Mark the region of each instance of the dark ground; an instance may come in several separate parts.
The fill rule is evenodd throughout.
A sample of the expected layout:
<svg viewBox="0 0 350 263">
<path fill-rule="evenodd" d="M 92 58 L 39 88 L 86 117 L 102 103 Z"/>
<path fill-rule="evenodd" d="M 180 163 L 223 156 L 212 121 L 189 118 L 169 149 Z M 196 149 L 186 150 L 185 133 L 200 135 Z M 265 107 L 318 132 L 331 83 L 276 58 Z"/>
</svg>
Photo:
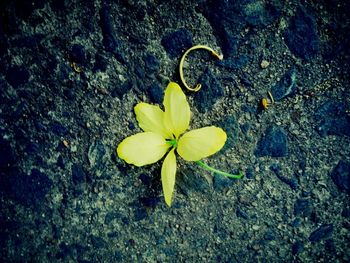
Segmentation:
<svg viewBox="0 0 350 263">
<path fill-rule="evenodd" d="M 265 1 L 261 0 L 207 1 L 117 1 L 2 0 L 0 4 L 0 115 L 0 250 L 1 262 L 316 262 L 350 262 L 350 209 L 349 205 L 350 177 L 349 1 L 332 0 L 312 1 Z M 246 176 L 241 180 L 234 181 L 209 174 L 191 163 L 179 161 L 175 197 L 172 208 L 165 207 L 160 184 L 160 163 L 140 168 L 127 165 L 115 156 L 115 147 L 122 139 L 139 131 L 132 107 L 141 101 L 161 104 L 164 90 L 169 80 L 178 81 L 177 68 L 182 52 L 195 44 L 206 44 L 224 54 L 224 61 L 214 61 L 205 51 L 191 53 L 185 70 L 187 80 L 193 85 L 199 80 L 204 86 L 198 94 L 187 92 L 192 111 L 191 128 L 215 124 L 224 128 L 229 137 L 225 148 L 205 161 L 218 169 L 235 172 L 242 169 Z M 264 111 L 259 108 L 259 103 L 269 90 L 277 102 Z"/>
</svg>

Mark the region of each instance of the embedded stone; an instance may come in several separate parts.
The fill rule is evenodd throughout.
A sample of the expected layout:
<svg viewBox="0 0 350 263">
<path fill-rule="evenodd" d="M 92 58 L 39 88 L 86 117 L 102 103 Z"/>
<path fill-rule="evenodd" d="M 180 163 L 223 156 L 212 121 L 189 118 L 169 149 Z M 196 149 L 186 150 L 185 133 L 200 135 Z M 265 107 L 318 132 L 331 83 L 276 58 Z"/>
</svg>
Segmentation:
<svg viewBox="0 0 350 263">
<path fill-rule="evenodd" d="M 322 225 L 317 229 L 311 233 L 309 237 L 309 241 L 314 242 L 318 242 L 322 240 L 323 239 L 328 238 L 332 235 L 333 231 L 333 224 L 326 224 Z"/>
<path fill-rule="evenodd" d="M 86 182 L 86 175 L 81 164 L 73 164 L 72 169 L 72 179 L 74 184 L 80 184 Z"/>
<path fill-rule="evenodd" d="M 263 1 L 248 1 L 240 0 L 234 1 L 218 0 L 216 1 L 207 1 L 202 4 L 199 4 L 198 9 L 207 19 L 211 25 L 216 36 L 222 48 L 225 57 L 233 57 L 236 53 L 239 42 L 240 33 L 245 27 L 262 28 L 269 25 L 279 18 L 280 14 L 281 6 L 277 1 L 266 3 Z"/>
<path fill-rule="evenodd" d="M 279 101 L 294 93 L 296 88 L 296 72 L 294 68 L 293 68 L 288 71 L 285 74 L 278 83 L 271 88 L 271 93 L 275 101 Z"/>
<path fill-rule="evenodd" d="M 159 71 L 160 63 L 158 59 L 152 54 L 147 54 L 143 59 L 143 60 L 145 64 L 146 72 L 149 74 L 155 73 Z"/>
<path fill-rule="evenodd" d="M 348 193 L 350 193 L 350 162 L 342 160 L 340 160 L 333 170 L 331 174 L 331 177 L 333 181 L 336 185 L 340 191 L 344 191 Z"/>
<path fill-rule="evenodd" d="M 87 61 L 87 55 L 84 46 L 83 46 L 80 44 L 74 44 L 71 49 L 71 57 L 73 61 L 78 63 L 85 64 Z"/>
<path fill-rule="evenodd" d="M 4 169 L 8 167 L 13 164 L 16 160 L 16 157 L 10 143 L 6 140 L 5 140 L 0 137 L 0 168 Z"/>
<path fill-rule="evenodd" d="M 311 210 L 310 201 L 307 199 L 298 199 L 294 204 L 294 214 L 297 216 L 302 216 L 306 217 L 311 215 Z"/>
<path fill-rule="evenodd" d="M 182 28 L 174 32 L 172 32 L 166 35 L 162 38 L 161 43 L 169 55 L 170 58 L 173 59 L 181 55 L 186 50 L 193 46 L 193 43 L 192 36 L 191 32 L 184 28 Z"/>
<path fill-rule="evenodd" d="M 295 255 L 300 254 L 304 249 L 304 244 L 302 242 L 299 241 L 295 242 L 292 246 L 292 254 Z"/>
<path fill-rule="evenodd" d="M 103 37 L 103 44 L 107 52 L 109 52 L 113 54 L 117 60 L 121 62 L 121 63 L 125 63 L 126 61 L 124 55 L 121 51 L 121 45 L 119 41 L 116 37 L 117 34 L 113 24 L 113 21 L 110 14 L 110 7 L 106 4 L 104 4 L 100 10 L 100 19 L 99 24 L 101 28 Z"/>
<path fill-rule="evenodd" d="M 163 88 L 161 88 L 159 84 L 157 82 L 153 82 L 148 88 L 148 92 L 150 96 L 150 101 L 153 103 L 159 104 L 163 102 L 164 92 Z"/>
<path fill-rule="evenodd" d="M 202 87 L 201 89 L 206 91 L 204 92 L 197 92 L 194 97 L 195 103 L 198 109 L 201 113 L 203 113 L 211 109 L 217 100 L 223 96 L 224 95 L 224 91 L 222 86 L 215 76 L 209 68 L 206 68 L 206 69 L 199 79 L 199 83 L 201 83 Z"/>
<path fill-rule="evenodd" d="M 310 60 L 312 58 L 318 53 L 319 49 L 319 37 L 317 33 L 316 23 L 314 18 L 310 11 L 308 11 L 303 8 L 298 8 L 298 9 L 295 15 L 291 20 L 288 29 L 284 32 L 285 41 L 288 47 L 293 54 L 306 60 Z"/>
<path fill-rule="evenodd" d="M 17 66 L 13 66 L 7 71 L 6 78 L 6 79 L 10 85 L 11 85 L 15 88 L 17 88 L 17 87 L 25 84 L 28 82 L 30 75 L 28 71 L 23 67 Z"/>
<path fill-rule="evenodd" d="M 350 118 L 346 112 L 346 106 L 344 103 L 335 101 L 327 101 L 318 108 L 316 112 L 315 117 L 318 123 L 317 128 L 318 133 L 322 136 L 333 135 L 337 135 L 342 136 L 344 135 L 350 137 Z"/>
<path fill-rule="evenodd" d="M 288 155 L 288 140 L 287 135 L 284 129 L 280 127 L 276 126 L 272 126 L 267 129 L 265 134 L 260 140 L 257 145 L 257 150 L 256 148 L 255 155 L 258 157 L 266 156 L 279 157 L 283 157 Z"/>
</svg>

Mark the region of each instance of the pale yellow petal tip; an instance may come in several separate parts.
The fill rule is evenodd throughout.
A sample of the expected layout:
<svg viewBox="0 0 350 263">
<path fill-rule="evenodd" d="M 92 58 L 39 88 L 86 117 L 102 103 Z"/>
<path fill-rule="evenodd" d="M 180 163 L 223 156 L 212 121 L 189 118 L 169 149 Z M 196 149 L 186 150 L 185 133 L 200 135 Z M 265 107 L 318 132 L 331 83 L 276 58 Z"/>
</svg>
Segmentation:
<svg viewBox="0 0 350 263">
<path fill-rule="evenodd" d="M 165 201 L 165 202 L 169 208 L 171 207 L 172 197 L 168 198 L 165 196 L 164 195 Z"/>
<path fill-rule="evenodd" d="M 123 159 L 122 150 L 122 145 L 123 141 L 117 146 L 116 150 L 117 154 L 120 159 Z"/>
<path fill-rule="evenodd" d="M 154 106 L 151 104 L 143 102 L 139 102 L 136 106 L 135 104 L 134 111 L 135 111 L 143 109 L 148 106 Z"/>
<path fill-rule="evenodd" d="M 217 130 L 217 134 L 218 138 L 217 143 L 217 148 L 216 152 L 213 153 L 213 154 L 221 150 L 224 146 L 227 140 L 227 135 L 225 131 L 221 128 L 220 127 L 212 126 L 215 127 Z"/>
<path fill-rule="evenodd" d="M 118 157 L 126 162 L 130 164 L 125 158 L 124 154 L 123 156 L 124 149 L 123 151 L 124 145 L 124 141 L 126 140 L 123 140 L 117 147 L 116 149 Z"/>
<path fill-rule="evenodd" d="M 144 103 L 145 102 L 142 102 L 138 103 L 136 106 L 135 104 L 134 111 L 137 115 L 137 111 L 138 111 L 141 109 L 139 108 L 143 108 L 142 107 Z"/>
<path fill-rule="evenodd" d="M 118 157 L 126 162 L 126 163 L 136 165 L 134 166 L 140 167 L 144 165 L 140 165 L 127 158 L 128 157 L 124 155 L 125 151 L 125 146 L 127 146 L 125 142 L 125 138 L 117 147 L 117 149 L 116 149 Z"/>
<path fill-rule="evenodd" d="M 180 86 L 175 82 L 170 82 L 167 87 L 166 90 L 171 89 L 176 89 L 181 91 L 182 93 L 182 90 Z"/>
<path fill-rule="evenodd" d="M 136 119 L 140 119 L 140 117 L 141 113 L 142 113 L 150 107 L 154 107 L 155 106 L 147 103 L 141 102 L 136 105 L 135 104 L 134 110 L 135 116 L 136 114 Z"/>
<path fill-rule="evenodd" d="M 224 145 L 227 139 L 227 135 L 226 133 L 222 128 L 214 126 L 215 127 L 218 129 L 218 134 L 219 136 L 223 142 Z"/>
</svg>

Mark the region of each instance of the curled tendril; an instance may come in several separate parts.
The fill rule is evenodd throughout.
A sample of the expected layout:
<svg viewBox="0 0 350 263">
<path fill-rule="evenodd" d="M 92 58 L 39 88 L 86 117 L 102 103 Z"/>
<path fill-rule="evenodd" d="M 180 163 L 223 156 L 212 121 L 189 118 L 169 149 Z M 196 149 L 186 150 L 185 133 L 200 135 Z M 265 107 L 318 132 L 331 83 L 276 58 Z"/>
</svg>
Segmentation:
<svg viewBox="0 0 350 263">
<path fill-rule="evenodd" d="M 196 88 L 192 88 L 185 82 L 184 78 L 183 69 L 183 65 L 186 57 L 191 51 L 199 49 L 203 49 L 208 51 L 217 59 L 221 60 L 223 59 L 223 55 L 220 55 L 211 48 L 207 46 L 203 45 L 197 45 L 188 49 L 183 55 L 180 61 L 179 68 L 179 70 L 180 78 L 183 84 L 188 90 L 197 92 L 198 91 L 201 89 L 201 84 L 199 83 L 194 87 Z"/>
</svg>

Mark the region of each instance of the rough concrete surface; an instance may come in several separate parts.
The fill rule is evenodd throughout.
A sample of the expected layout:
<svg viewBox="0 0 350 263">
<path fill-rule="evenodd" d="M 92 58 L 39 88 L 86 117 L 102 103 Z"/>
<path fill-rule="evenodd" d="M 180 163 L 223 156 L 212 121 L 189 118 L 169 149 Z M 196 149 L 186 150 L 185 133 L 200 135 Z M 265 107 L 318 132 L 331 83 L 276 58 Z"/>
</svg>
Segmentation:
<svg viewBox="0 0 350 263">
<path fill-rule="evenodd" d="M 327 262 L 350 262 L 350 208 L 349 204 L 350 174 L 350 115 L 349 56 L 350 36 L 349 2 L 338 0 L 305 1 L 229 0 L 164 1 L 160 0 L 71 0 L 1 0 L 0 8 L 0 262 Z M 234 180 L 212 174 L 190 162 L 179 159 L 173 206 L 169 209 L 164 202 L 160 179 L 161 162 L 143 167 L 130 166 L 117 157 L 115 148 L 124 138 L 140 131 L 132 108 L 139 102 L 162 104 L 164 90 L 170 80 L 180 83 L 178 72 L 179 60 L 186 49 L 197 44 L 206 44 L 225 56 L 222 61 L 215 60 L 205 51 L 193 51 L 185 62 L 185 79 L 192 86 L 201 81 L 203 87 L 197 94 L 186 90 L 192 113 L 190 129 L 217 124 L 227 132 L 228 140 L 223 150 L 203 161 L 216 168 L 230 172 L 244 171 L 244 179 Z M 277 99 L 264 110 L 259 103 L 263 97 L 269 99 L 268 91 Z"/>
</svg>

